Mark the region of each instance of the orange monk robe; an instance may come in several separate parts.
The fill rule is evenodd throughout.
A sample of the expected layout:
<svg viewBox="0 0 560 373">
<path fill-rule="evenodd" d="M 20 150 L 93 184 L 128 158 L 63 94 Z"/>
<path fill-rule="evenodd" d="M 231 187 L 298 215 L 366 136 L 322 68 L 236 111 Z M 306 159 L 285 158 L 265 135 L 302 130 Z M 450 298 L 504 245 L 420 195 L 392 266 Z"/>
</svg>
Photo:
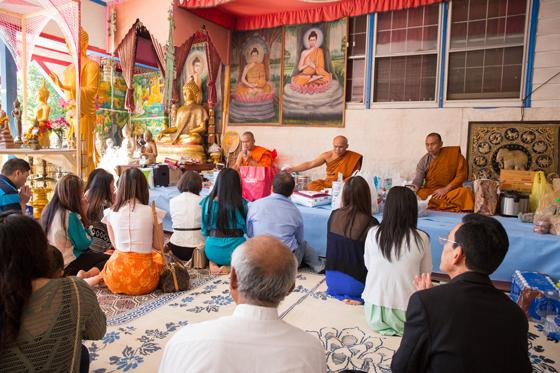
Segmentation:
<svg viewBox="0 0 560 373">
<path fill-rule="evenodd" d="M 315 66 L 315 68 L 307 67 L 298 74 L 292 77 L 291 82 L 297 85 L 306 85 L 312 77 L 318 75 L 322 78 L 315 80 L 309 84 L 324 85 L 332 80 L 332 75 L 325 70 L 325 60 L 323 50 L 320 48 L 316 48 L 308 53 L 304 59 L 304 65 L 311 61 Z"/>
<path fill-rule="evenodd" d="M 267 167 L 272 167 L 275 158 L 274 153 L 263 147 L 258 146 L 254 146 L 250 153 L 249 157 L 254 161 L 258 163 L 258 166 Z M 251 166 L 247 161 L 243 160 L 240 166 Z"/>
<path fill-rule="evenodd" d="M 462 183 L 467 179 L 467 173 L 465 165 L 465 159 L 460 152 L 460 147 L 443 147 L 439 155 L 429 164 L 426 174 L 424 186 L 417 191 L 418 196 L 424 200 L 436 190 L 445 187 L 450 184 L 452 188 L 446 195 L 438 199 L 432 198 L 429 203 L 428 208 L 438 210 L 455 212 L 472 211 L 474 207 L 474 196 L 470 189 L 462 187 Z"/>
<path fill-rule="evenodd" d="M 333 161 L 327 162 L 326 167 L 327 174 L 325 179 L 314 180 L 307 185 L 307 190 L 319 191 L 325 188 L 329 188 L 332 186 L 332 182 L 337 180 L 338 176 L 338 173 L 342 173 L 344 180 L 348 179 L 355 171 L 361 169 L 362 159 L 362 155 L 358 153 L 350 151 L 346 151 L 344 155 Z"/>
</svg>

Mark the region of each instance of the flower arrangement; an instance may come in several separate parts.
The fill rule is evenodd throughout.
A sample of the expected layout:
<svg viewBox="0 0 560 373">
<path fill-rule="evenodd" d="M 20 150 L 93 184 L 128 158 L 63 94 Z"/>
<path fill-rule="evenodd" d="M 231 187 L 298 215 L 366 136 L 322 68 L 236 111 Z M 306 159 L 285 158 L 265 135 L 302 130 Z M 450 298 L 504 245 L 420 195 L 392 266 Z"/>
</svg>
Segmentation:
<svg viewBox="0 0 560 373">
<path fill-rule="evenodd" d="M 51 130 L 56 134 L 58 141 L 58 146 L 61 147 L 62 145 L 63 140 L 65 132 L 70 128 L 70 124 L 66 119 L 64 116 L 61 116 L 51 122 L 50 125 Z"/>
</svg>

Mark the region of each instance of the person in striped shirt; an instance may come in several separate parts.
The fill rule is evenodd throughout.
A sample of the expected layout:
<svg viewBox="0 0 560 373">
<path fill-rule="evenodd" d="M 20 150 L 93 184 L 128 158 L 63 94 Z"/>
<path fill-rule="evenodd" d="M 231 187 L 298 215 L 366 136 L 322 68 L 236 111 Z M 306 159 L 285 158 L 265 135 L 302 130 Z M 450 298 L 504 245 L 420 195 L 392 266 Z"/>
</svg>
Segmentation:
<svg viewBox="0 0 560 373">
<path fill-rule="evenodd" d="M 15 210 L 25 213 L 26 205 L 29 201 L 31 196 L 31 189 L 29 186 L 25 185 L 30 174 L 31 168 L 28 162 L 22 159 L 17 158 L 13 158 L 5 162 L 1 170 L 0 179 L 0 212 Z"/>
</svg>

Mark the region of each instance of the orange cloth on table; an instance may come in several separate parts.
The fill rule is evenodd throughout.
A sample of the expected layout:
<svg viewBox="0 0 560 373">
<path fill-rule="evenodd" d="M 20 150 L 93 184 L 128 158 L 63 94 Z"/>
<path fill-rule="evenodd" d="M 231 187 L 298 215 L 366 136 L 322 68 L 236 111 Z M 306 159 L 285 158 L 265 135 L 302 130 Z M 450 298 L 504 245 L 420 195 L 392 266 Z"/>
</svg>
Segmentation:
<svg viewBox="0 0 560 373">
<path fill-rule="evenodd" d="M 260 146 L 255 146 L 250 153 L 250 158 L 254 161 L 258 163 L 258 166 L 267 167 L 272 167 L 273 162 L 275 157 L 274 157 L 272 152 L 265 148 Z M 251 166 L 247 161 L 243 160 L 240 166 Z"/>
<path fill-rule="evenodd" d="M 326 164 L 327 168 L 326 179 L 314 180 L 307 185 L 306 189 L 315 191 L 319 191 L 325 188 L 329 188 L 332 186 L 332 182 L 337 180 L 338 177 L 338 173 L 342 173 L 344 180 L 348 179 L 355 171 L 361 169 L 362 159 L 362 155 L 358 153 L 347 150 L 343 156 Z"/>
<path fill-rule="evenodd" d="M 135 295 L 141 295 L 150 293 L 156 289 L 158 285 L 160 276 L 163 266 L 162 255 L 154 251 L 148 254 L 115 250 L 103 268 L 102 275 L 105 283 L 111 292 L 120 294 Z"/>
<path fill-rule="evenodd" d="M 443 198 L 437 199 L 432 198 L 429 203 L 428 208 L 438 210 L 455 212 L 468 211 L 472 211 L 474 207 L 474 196 L 470 189 L 462 187 L 462 183 L 467 179 L 467 173 L 465 165 L 465 159 L 460 152 L 460 147 L 455 146 L 453 147 L 443 147 L 440 153 L 430 164 L 426 173 L 424 186 L 417 191 L 419 197 L 424 200 L 436 190 L 445 187 L 450 184 L 453 189 L 447 193 Z"/>
<path fill-rule="evenodd" d="M 325 70 L 325 60 L 323 50 L 320 48 L 316 48 L 307 54 L 304 60 L 304 64 L 306 64 L 311 60 L 315 66 L 315 68 L 309 67 L 304 68 L 300 73 L 292 77 L 291 82 L 297 85 L 306 85 L 312 77 L 318 75 L 322 77 L 321 79 L 315 80 L 309 84 L 316 85 L 322 85 L 327 83 L 332 80 L 332 75 Z"/>
</svg>

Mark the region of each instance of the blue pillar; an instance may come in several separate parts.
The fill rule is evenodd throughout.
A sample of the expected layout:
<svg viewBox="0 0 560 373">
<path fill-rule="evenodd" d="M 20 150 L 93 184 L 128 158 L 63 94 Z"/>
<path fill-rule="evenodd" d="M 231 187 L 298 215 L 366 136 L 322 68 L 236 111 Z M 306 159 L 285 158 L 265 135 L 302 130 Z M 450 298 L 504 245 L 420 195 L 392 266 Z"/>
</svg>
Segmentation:
<svg viewBox="0 0 560 373">
<path fill-rule="evenodd" d="M 374 24 L 375 14 L 368 14 L 367 42 L 366 61 L 366 69 L 365 94 L 364 101 L 366 109 L 370 109 L 371 104 L 372 82 L 372 67 L 373 57 L 374 49 L 373 51 L 374 37 Z"/>
<path fill-rule="evenodd" d="M 524 95 L 523 106 L 527 108 L 531 107 L 531 99 L 533 80 L 536 39 L 537 28 L 539 11 L 540 0 L 533 0 L 531 6 L 530 17 L 529 32 L 529 36 L 527 56 L 526 74 L 525 89 Z"/>
<path fill-rule="evenodd" d="M 14 60 L 10 52 L 3 42 L 0 41 L 0 80 L 1 78 L 0 87 L 1 85 L 0 97 L 3 110 L 7 113 L 10 118 L 10 127 L 14 135 L 15 133 L 15 124 L 11 115 L 13 108 L 13 103 L 17 97 L 17 68 Z"/>
<path fill-rule="evenodd" d="M 444 89 L 445 75 L 445 70 L 447 47 L 447 39 L 448 17 L 448 10 L 449 4 L 446 2 L 443 3 L 442 25 L 441 38 L 440 61 L 439 89 L 438 102 L 438 107 L 442 109 L 445 95 Z"/>
</svg>

